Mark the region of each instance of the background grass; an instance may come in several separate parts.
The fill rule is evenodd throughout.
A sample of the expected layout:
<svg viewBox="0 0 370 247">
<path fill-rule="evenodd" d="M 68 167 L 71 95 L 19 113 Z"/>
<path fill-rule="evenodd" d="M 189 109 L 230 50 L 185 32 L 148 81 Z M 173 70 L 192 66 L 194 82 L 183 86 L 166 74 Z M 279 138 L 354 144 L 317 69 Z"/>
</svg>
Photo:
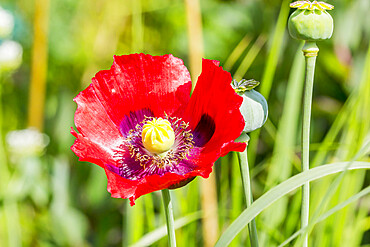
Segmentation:
<svg viewBox="0 0 370 247">
<path fill-rule="evenodd" d="M 19 70 L 1 77 L 2 125 L 0 177 L 0 246 L 126 246 L 141 240 L 143 236 L 164 225 L 163 207 L 160 194 L 156 192 L 139 198 L 134 208 L 129 206 L 126 200 L 111 198 L 106 189 L 106 176 L 98 166 L 79 161 L 70 150 L 74 138 L 69 133 L 76 107 L 72 99 L 89 84 L 91 79 L 98 70 L 110 68 L 113 54 L 141 52 L 159 55 L 170 53 L 183 59 L 186 65 L 197 73 L 190 58 L 200 53 L 189 34 L 193 28 L 201 29 L 204 57 L 218 60 L 236 78 L 253 78 L 262 82 L 258 89 L 269 101 L 269 119 L 262 129 L 252 134 L 249 152 L 254 198 L 259 198 L 263 193 L 300 171 L 299 134 L 303 72 L 303 59 L 300 51 L 301 43 L 289 37 L 286 27 L 290 1 L 259 0 L 200 0 L 201 26 L 188 26 L 186 7 L 191 1 L 169 0 L 121 0 L 99 1 L 83 0 L 77 1 L 67 0 L 51 1 L 3 0 L 0 5 L 14 14 L 16 22 L 12 38 L 23 45 L 23 62 Z M 328 2 L 336 6 L 331 12 L 335 27 L 332 39 L 318 43 L 320 49 L 315 76 L 311 138 L 311 167 L 339 161 L 363 160 L 369 161 L 366 145 L 369 141 L 370 77 L 370 21 L 368 0 L 339 0 Z M 370 199 L 368 195 L 343 208 L 316 225 L 310 234 L 310 246 L 370 246 L 370 222 L 369 211 Z M 215 166 L 219 235 L 244 210 L 244 201 L 236 155 L 232 153 L 216 162 Z M 299 229 L 300 191 L 298 190 L 274 204 L 256 218 L 261 246 L 277 246 Z M 178 246 L 201 246 L 205 243 L 202 228 L 200 177 L 185 187 L 173 191 L 175 219 L 180 220 L 177 236 Z M 369 171 L 349 171 L 339 179 L 335 175 L 312 182 L 311 199 L 311 216 L 318 215 L 351 197 L 369 185 Z M 37 125 L 51 140 L 43 155 L 29 156 L 14 161 L 4 137 L 9 131 L 35 126 L 30 119 L 36 116 L 41 124 Z M 152 246 L 168 246 L 162 230 L 146 237 Z M 31 93 L 31 82 L 43 80 L 45 76 L 45 92 L 40 96 Z M 230 245 L 234 246 L 249 246 L 246 228 Z M 43 58 L 35 49 L 47 50 L 45 65 L 36 63 Z M 30 102 L 41 100 L 43 104 L 32 108 Z M 39 10 L 41 5 L 49 2 L 50 7 Z M 38 17 L 46 29 L 36 25 Z M 35 42 L 39 42 L 41 48 L 35 48 Z M 43 33 L 47 39 L 43 44 Z"/>
</svg>

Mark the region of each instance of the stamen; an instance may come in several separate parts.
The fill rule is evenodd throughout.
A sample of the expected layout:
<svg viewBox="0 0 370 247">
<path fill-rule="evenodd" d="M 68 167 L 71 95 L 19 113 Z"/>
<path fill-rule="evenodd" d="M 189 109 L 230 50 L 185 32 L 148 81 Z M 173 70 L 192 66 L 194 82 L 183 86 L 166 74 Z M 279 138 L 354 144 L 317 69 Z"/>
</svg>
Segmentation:
<svg viewBox="0 0 370 247">
<path fill-rule="evenodd" d="M 189 124 L 176 117 L 170 117 L 165 114 L 165 119 L 161 118 L 145 117 L 145 119 L 133 129 L 129 130 L 125 143 L 121 146 L 127 146 L 131 157 L 136 161 L 140 163 L 141 166 L 149 172 L 154 172 L 157 168 L 162 169 L 172 167 L 179 163 L 180 161 L 188 158 L 190 151 L 194 146 L 193 136 L 190 130 L 188 130 Z M 165 142 L 169 140 L 165 139 L 171 137 L 173 134 L 173 142 L 165 143 L 169 148 L 161 152 L 155 151 L 149 147 L 147 141 L 150 144 L 157 142 Z M 172 130 L 172 133 L 159 133 L 157 132 Z"/>
</svg>

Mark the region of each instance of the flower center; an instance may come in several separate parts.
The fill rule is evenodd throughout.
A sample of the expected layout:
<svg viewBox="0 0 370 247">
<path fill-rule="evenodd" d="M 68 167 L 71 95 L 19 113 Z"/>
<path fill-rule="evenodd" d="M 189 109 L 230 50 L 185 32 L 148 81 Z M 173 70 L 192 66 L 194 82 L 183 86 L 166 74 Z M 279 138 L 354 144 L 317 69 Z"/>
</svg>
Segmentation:
<svg viewBox="0 0 370 247">
<path fill-rule="evenodd" d="M 157 118 L 144 116 L 145 118 L 133 128 L 129 130 L 125 139 L 115 151 L 114 157 L 121 165 L 118 172 L 122 177 L 133 180 L 137 180 L 146 176 L 155 174 L 162 175 L 168 172 L 182 173 L 190 171 L 192 168 L 189 162 L 183 161 L 191 158 L 192 153 L 191 151 L 194 147 L 193 135 L 188 123 L 177 117 L 170 117 L 165 114 L 165 118 Z"/>
<path fill-rule="evenodd" d="M 144 147 L 150 152 L 154 154 L 161 154 L 171 149 L 175 141 L 175 134 L 170 122 L 166 119 L 158 118 L 154 118 L 151 120 L 147 120 L 145 124 L 143 125 L 142 130 L 142 142 Z"/>
</svg>

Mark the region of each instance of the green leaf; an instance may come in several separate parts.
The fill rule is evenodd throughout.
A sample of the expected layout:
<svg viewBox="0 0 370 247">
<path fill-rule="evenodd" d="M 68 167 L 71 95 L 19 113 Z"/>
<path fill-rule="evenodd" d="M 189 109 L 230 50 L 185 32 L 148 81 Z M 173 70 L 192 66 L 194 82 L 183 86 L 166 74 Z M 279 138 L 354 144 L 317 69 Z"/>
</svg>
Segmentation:
<svg viewBox="0 0 370 247">
<path fill-rule="evenodd" d="M 332 174 L 347 170 L 362 169 L 370 169 L 370 162 L 338 162 L 340 163 L 335 163 L 321 166 L 314 168 L 296 175 L 276 186 L 267 192 L 263 195 L 257 200 L 247 209 L 243 211 L 240 215 L 226 230 L 221 236 L 217 243 L 216 243 L 215 247 L 227 246 L 244 227 L 254 218 L 258 215 L 265 209 L 277 200 L 290 192 L 306 183 L 326 176 Z"/>
</svg>

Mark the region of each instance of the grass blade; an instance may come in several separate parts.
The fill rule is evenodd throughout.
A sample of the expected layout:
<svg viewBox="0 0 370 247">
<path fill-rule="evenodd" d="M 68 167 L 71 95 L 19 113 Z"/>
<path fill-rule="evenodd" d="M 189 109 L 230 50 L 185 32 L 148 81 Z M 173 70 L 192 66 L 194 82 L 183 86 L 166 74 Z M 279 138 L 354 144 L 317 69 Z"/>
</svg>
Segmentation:
<svg viewBox="0 0 370 247">
<path fill-rule="evenodd" d="M 272 47 L 271 47 L 267 61 L 265 70 L 261 81 L 263 82 L 261 85 L 261 94 L 265 96 L 266 100 L 268 100 L 270 92 L 272 86 L 273 78 L 274 77 L 279 56 L 282 50 L 282 46 L 285 29 L 289 13 L 290 7 L 289 9 L 289 4 L 290 0 L 284 0 L 281 5 L 281 7 L 279 15 L 275 29 L 272 41 Z"/>
<path fill-rule="evenodd" d="M 151 245 L 154 244 L 154 243 L 167 235 L 166 225 L 160 227 L 153 231 L 146 234 L 142 237 L 134 244 L 129 247 L 153 246 Z M 174 229 L 178 229 L 197 220 L 201 218 L 202 215 L 200 211 L 193 213 L 174 221 Z"/>
<path fill-rule="evenodd" d="M 238 81 L 242 79 L 255 59 L 262 48 L 266 41 L 266 37 L 262 34 L 261 34 L 254 43 L 248 52 L 245 56 L 243 60 L 236 71 L 234 75 L 234 79 L 238 80 Z"/>
<path fill-rule="evenodd" d="M 309 232 L 316 224 L 324 220 L 338 211 L 342 209 L 351 203 L 370 193 L 370 186 L 369 186 L 364 189 L 360 191 L 360 192 L 349 198 L 345 201 L 337 205 L 325 213 L 323 214 L 315 220 L 311 221 L 308 226 L 305 227 L 296 232 L 287 239 L 281 244 L 277 247 L 281 247 L 285 246 L 295 238 L 305 232 Z"/>
<path fill-rule="evenodd" d="M 250 35 L 247 34 L 237 45 L 229 56 L 224 65 L 224 68 L 229 71 L 231 70 L 234 65 L 240 57 L 245 50 L 246 50 L 249 45 L 251 41 L 251 39 Z"/>
<path fill-rule="evenodd" d="M 284 104 L 283 112 L 279 124 L 275 139 L 273 154 L 269 166 L 269 170 L 265 187 L 266 191 L 281 182 L 289 178 L 292 174 L 293 167 L 292 163 L 294 158 L 297 132 L 299 121 L 300 106 L 301 104 L 303 88 L 304 70 L 304 59 L 302 55 L 301 46 L 299 46 L 296 53 L 292 66 L 289 77 Z M 263 221 L 272 229 L 279 229 L 279 226 L 286 217 L 288 210 L 288 198 L 284 198 L 277 202 L 273 209 L 267 209 L 262 215 Z M 269 236 L 265 233 L 265 245 L 270 245 L 269 240 Z M 268 124 L 264 127 L 267 131 Z"/>
<path fill-rule="evenodd" d="M 326 176 L 332 174 L 347 170 L 360 169 L 370 169 L 370 162 L 341 162 L 321 166 L 301 173 L 292 177 L 271 189 L 263 195 L 251 205 L 251 207 L 243 211 L 241 215 L 233 222 L 221 236 L 217 243 L 216 243 L 215 247 L 227 246 L 240 231 L 254 218 L 258 215 L 266 208 L 270 205 L 277 200 L 290 192 L 306 183 Z"/>
<path fill-rule="evenodd" d="M 275 27 L 273 36 L 272 40 L 272 44 L 267 60 L 266 66 L 262 77 L 261 84 L 260 92 L 266 99 L 268 101 L 278 61 L 281 51 L 282 51 L 283 39 L 290 9 L 289 6 L 290 1 L 284 0 L 281 5 L 279 16 Z M 251 140 L 249 143 L 249 148 L 250 152 L 249 159 L 251 167 L 253 167 L 255 162 L 256 156 L 256 152 L 260 134 L 261 128 L 251 133 Z"/>
</svg>

